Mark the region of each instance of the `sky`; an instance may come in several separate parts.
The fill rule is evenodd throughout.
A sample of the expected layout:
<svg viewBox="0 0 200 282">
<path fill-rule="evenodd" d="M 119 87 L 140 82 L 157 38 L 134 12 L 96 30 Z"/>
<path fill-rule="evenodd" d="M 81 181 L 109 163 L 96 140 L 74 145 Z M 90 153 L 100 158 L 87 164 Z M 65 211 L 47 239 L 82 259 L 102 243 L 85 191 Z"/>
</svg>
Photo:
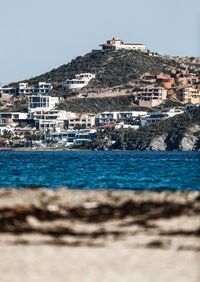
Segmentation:
<svg viewBox="0 0 200 282">
<path fill-rule="evenodd" d="M 165 54 L 185 56 L 200 56 L 200 0 L 194 0 L 87 0 L 78 0 L 74 1 L 68 0 L 0 0 L 0 81 L 1 85 L 30 78 L 48 71 L 61 65 L 69 62 L 77 56 L 86 54 L 93 49 L 98 49 L 100 44 L 113 37 L 117 37 L 131 43 L 144 43 L 150 50 L 161 54 Z"/>
</svg>

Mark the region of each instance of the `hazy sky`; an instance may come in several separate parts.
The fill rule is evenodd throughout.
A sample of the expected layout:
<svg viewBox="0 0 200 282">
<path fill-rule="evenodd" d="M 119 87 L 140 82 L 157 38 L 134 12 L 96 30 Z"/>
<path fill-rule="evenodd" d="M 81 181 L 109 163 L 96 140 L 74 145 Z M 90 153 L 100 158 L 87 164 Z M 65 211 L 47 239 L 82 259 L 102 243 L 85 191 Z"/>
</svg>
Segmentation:
<svg viewBox="0 0 200 282">
<path fill-rule="evenodd" d="M 99 44 L 115 36 L 129 42 L 144 43 L 150 50 L 165 54 L 177 55 L 200 56 L 200 0 L 78 0 L 74 1 L 64 0 L 0 0 L 0 83 L 6 83 L 21 80 L 43 73 L 70 61 L 74 57 L 84 54 L 98 47 Z"/>
</svg>

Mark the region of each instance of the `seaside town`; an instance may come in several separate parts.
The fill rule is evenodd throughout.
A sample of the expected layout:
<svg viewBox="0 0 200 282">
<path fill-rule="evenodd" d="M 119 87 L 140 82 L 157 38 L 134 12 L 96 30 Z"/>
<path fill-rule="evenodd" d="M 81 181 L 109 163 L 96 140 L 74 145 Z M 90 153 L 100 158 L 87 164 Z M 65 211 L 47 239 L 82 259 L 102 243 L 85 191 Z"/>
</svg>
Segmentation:
<svg viewBox="0 0 200 282">
<path fill-rule="evenodd" d="M 99 133 L 110 128 L 117 131 L 121 129 L 131 129 L 136 130 L 141 127 L 167 119 L 183 113 L 200 105 L 200 59 L 191 57 L 179 57 L 163 56 L 149 51 L 144 44 L 128 43 L 117 38 L 113 38 L 105 43 L 100 45 L 101 49 L 91 51 L 95 54 L 103 52 L 114 52 L 125 50 L 144 53 L 148 56 L 153 57 L 161 57 L 167 60 L 173 60 L 181 65 L 181 68 L 173 67 L 167 74 L 162 72 L 154 73 L 144 73 L 138 78 L 134 79 L 125 87 L 116 87 L 103 89 L 97 92 L 93 91 L 87 91 L 96 78 L 96 73 L 91 72 L 77 73 L 74 76 L 56 84 L 48 81 L 40 81 L 32 84 L 26 81 L 11 85 L 0 87 L 0 148 L 23 148 L 30 147 L 34 149 L 45 148 L 71 148 L 92 143 L 97 137 Z M 59 109 L 60 104 L 77 99 L 85 99 L 86 103 L 88 98 L 122 97 L 131 96 L 134 102 L 135 110 L 90 112 L 75 112 Z"/>
</svg>

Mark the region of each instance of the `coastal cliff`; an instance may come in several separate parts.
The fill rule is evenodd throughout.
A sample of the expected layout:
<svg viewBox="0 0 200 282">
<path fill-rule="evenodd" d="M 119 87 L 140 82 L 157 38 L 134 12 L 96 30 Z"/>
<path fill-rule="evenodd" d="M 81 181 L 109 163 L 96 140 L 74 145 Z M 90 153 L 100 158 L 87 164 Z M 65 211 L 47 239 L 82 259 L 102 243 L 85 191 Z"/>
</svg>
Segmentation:
<svg viewBox="0 0 200 282">
<path fill-rule="evenodd" d="M 94 144 L 94 148 L 101 149 L 133 150 L 139 150 L 143 151 L 147 150 L 158 151 L 200 151 L 200 107 L 187 113 L 181 114 L 163 121 L 153 124 L 148 125 L 141 127 L 137 130 L 130 129 L 124 130 L 119 130 L 117 133 L 109 129 L 104 132 L 99 140 Z"/>
</svg>

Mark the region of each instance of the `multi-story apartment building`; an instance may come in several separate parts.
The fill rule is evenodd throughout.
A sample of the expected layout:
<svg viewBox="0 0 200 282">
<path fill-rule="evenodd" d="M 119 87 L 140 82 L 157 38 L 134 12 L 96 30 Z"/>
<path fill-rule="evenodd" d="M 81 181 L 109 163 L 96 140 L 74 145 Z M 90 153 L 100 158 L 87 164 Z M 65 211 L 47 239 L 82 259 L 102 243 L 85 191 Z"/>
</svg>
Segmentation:
<svg viewBox="0 0 200 282">
<path fill-rule="evenodd" d="M 157 106 L 161 104 L 166 100 L 167 96 L 167 91 L 165 88 L 161 87 L 154 87 L 150 86 L 148 87 L 144 87 L 140 89 L 140 91 L 135 92 L 134 97 L 135 95 L 135 101 L 142 107 L 153 107 Z"/>
<path fill-rule="evenodd" d="M 51 89 L 52 91 L 53 87 L 51 83 L 43 82 L 39 82 L 37 85 L 33 86 L 29 86 L 29 84 L 24 82 L 20 83 L 19 84 L 19 89 L 18 91 L 19 95 L 23 95 L 21 94 L 27 95 L 39 93 L 40 94 L 47 94 Z"/>
<path fill-rule="evenodd" d="M 185 104 L 195 104 L 200 103 L 200 90 L 199 88 L 189 87 L 185 87 L 187 88 L 183 88 L 179 91 L 178 98 Z"/>
<path fill-rule="evenodd" d="M 136 119 L 134 118 L 139 118 L 147 115 L 147 111 L 122 111 L 118 112 L 103 112 L 97 115 L 95 121 L 97 126 L 99 126 L 107 124 L 117 123 L 130 121 Z"/>
<path fill-rule="evenodd" d="M 93 114 L 84 114 L 76 113 L 74 117 L 69 119 L 68 123 L 68 127 L 69 129 L 80 128 L 89 128 L 95 126 L 95 115 Z"/>
<path fill-rule="evenodd" d="M 41 130 L 45 130 L 43 131 L 50 130 L 54 130 L 59 131 L 64 129 L 68 127 L 68 121 L 71 117 L 73 114 L 73 113 L 60 110 L 50 110 L 46 111 L 36 111 L 30 114 L 29 113 L 29 118 L 34 120 L 36 129 Z"/>
<path fill-rule="evenodd" d="M 176 115 L 185 113 L 183 109 L 175 108 L 174 108 L 167 111 L 159 112 L 153 112 L 146 116 L 141 118 L 141 125 L 156 123 L 171 117 L 174 117 Z"/>
<path fill-rule="evenodd" d="M 32 94 L 28 96 L 28 111 L 30 112 L 43 110 L 41 111 L 47 111 L 53 109 L 59 102 L 59 97 L 56 97 L 50 96 L 47 94 L 43 94 L 37 93 L 39 94 Z"/>
</svg>

